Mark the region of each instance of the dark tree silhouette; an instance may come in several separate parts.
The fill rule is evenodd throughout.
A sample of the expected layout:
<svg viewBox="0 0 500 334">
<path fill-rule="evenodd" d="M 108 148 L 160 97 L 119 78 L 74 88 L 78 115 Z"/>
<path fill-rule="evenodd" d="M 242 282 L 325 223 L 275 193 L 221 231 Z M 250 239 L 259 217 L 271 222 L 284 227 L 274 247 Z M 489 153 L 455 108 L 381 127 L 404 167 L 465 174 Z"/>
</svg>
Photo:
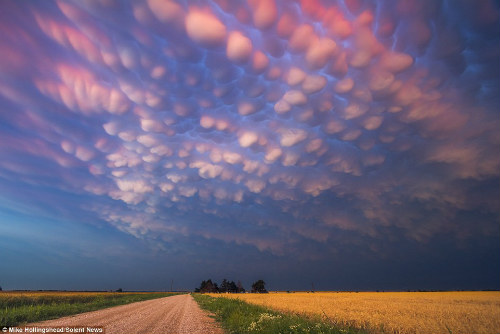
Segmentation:
<svg viewBox="0 0 500 334">
<path fill-rule="evenodd" d="M 244 293 L 245 291 L 240 281 L 236 282 L 225 279 L 224 278 L 219 288 L 216 282 L 214 282 L 210 279 L 206 281 L 202 281 L 199 288 L 195 288 L 194 292 L 203 293 L 219 293 L 217 292 L 226 293 Z M 266 292 L 265 287 L 263 292 Z M 262 281 L 263 285 L 265 283 Z"/>
<path fill-rule="evenodd" d="M 227 279 L 223 279 L 223 280 L 219 289 L 221 293 L 236 293 L 238 289 L 234 281 L 228 281 Z"/>
<path fill-rule="evenodd" d="M 229 281 L 226 281 L 228 280 L 224 278 L 220 286 L 220 289 L 219 289 L 221 293 L 224 293 L 229 292 Z"/>
<path fill-rule="evenodd" d="M 252 284 L 252 293 L 267 293 L 267 291 L 265 288 L 265 282 L 262 280 L 258 280 Z"/>
<path fill-rule="evenodd" d="M 232 282 L 229 282 L 229 287 L 228 292 L 232 293 L 236 293 L 238 289 L 237 286 L 234 281 L 230 281 Z"/>
<path fill-rule="evenodd" d="M 219 287 L 218 289 L 217 283 L 211 281 L 213 280 L 209 279 L 208 281 L 202 281 L 199 288 L 195 290 L 196 292 L 207 293 L 215 293 L 219 292 Z"/>
</svg>

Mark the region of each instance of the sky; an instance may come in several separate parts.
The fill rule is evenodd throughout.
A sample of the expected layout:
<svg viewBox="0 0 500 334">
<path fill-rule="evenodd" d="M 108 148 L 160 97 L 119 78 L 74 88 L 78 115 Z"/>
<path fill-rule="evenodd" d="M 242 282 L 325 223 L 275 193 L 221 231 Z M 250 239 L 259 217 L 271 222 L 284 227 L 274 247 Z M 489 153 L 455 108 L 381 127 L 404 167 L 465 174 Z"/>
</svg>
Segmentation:
<svg viewBox="0 0 500 334">
<path fill-rule="evenodd" d="M 195 289 L 203 279 L 241 281 L 247 289 L 256 279 L 263 279 L 271 290 L 307 290 L 500 289 L 500 2 L 492 0 L 192 0 L 134 0 L 0 1 L 0 286 L 5 289 L 144 290 Z"/>
</svg>

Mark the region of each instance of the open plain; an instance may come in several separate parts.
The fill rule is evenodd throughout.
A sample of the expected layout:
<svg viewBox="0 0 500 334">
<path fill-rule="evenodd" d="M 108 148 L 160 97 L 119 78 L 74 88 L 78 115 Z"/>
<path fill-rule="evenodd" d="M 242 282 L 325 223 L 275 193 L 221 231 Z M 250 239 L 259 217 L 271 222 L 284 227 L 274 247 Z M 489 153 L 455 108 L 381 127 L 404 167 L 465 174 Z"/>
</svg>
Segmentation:
<svg viewBox="0 0 500 334">
<path fill-rule="evenodd" d="M 198 304 L 193 299 L 190 295 L 184 294 L 169 297 L 161 298 L 134 303 L 76 315 L 27 325 L 28 326 L 48 326 L 52 327 L 59 326 L 94 326 L 103 327 L 106 334 L 132 333 L 137 334 L 145 333 L 152 334 L 222 334 L 223 332 L 207 314 L 199 308 Z"/>
<path fill-rule="evenodd" d="M 291 293 L 281 292 L 265 294 L 231 294 L 217 295 L 223 297 L 240 299 L 253 304 L 261 305 L 282 311 L 323 317 L 325 321 L 341 325 L 350 325 L 364 328 L 377 333 L 416 333 L 457 334 L 480 333 L 489 334 L 500 333 L 500 292 L 496 291 L 489 292 L 340 292 L 317 292 L 313 293 L 301 292 Z"/>
</svg>

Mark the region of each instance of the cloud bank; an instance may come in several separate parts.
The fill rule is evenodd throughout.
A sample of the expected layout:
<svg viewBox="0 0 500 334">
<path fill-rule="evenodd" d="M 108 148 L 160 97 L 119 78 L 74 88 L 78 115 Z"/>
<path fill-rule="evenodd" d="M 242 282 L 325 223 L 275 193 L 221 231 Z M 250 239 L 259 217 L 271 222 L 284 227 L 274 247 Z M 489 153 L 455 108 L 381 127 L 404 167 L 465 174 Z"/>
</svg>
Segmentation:
<svg viewBox="0 0 500 334">
<path fill-rule="evenodd" d="M 274 255 L 310 258 L 327 257 L 348 246 L 382 254 L 387 240 L 407 240 L 424 243 L 444 234 L 458 240 L 498 234 L 500 157 L 499 76 L 499 6 L 493 1 L 387 1 L 278 1 L 271 0 L 215 1 L 61 1 L 45 2 L 3 1 L 0 25 L 0 186 L 5 197 L 28 203 L 32 209 L 61 214 L 77 224 L 94 223 L 107 225 L 167 250 L 180 239 L 188 249 L 190 240 L 210 244 L 214 241 L 234 247 L 249 247 Z"/>
</svg>

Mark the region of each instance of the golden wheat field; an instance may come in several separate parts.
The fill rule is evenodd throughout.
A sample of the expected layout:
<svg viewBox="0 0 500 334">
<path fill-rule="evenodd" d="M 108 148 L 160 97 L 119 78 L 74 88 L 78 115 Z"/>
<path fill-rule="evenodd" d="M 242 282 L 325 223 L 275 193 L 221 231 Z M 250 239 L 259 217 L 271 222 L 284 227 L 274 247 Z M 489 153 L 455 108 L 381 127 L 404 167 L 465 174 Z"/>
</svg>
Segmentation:
<svg viewBox="0 0 500 334">
<path fill-rule="evenodd" d="M 282 311 L 298 313 L 308 315 L 320 315 L 327 321 L 367 328 L 374 332 L 395 333 L 418 333 L 469 334 L 480 333 L 489 334 L 500 333 L 500 291 L 491 292 L 341 292 L 291 293 L 281 292 L 265 294 L 237 294 L 211 295 L 220 297 L 237 298 L 250 303 L 261 305 Z"/>
</svg>

